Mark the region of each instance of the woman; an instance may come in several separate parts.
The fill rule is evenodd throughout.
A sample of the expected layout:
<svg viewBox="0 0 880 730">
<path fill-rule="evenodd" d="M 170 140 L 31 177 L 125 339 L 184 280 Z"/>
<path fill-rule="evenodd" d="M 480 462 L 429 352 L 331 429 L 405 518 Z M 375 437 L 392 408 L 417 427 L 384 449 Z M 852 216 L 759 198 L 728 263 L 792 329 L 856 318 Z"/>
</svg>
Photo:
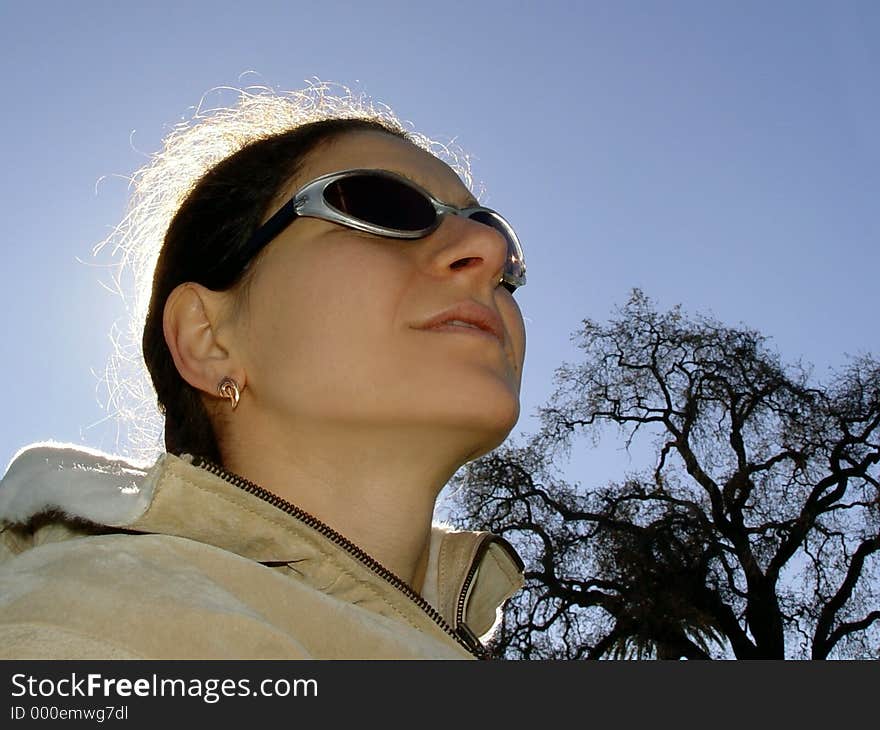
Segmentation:
<svg viewBox="0 0 880 730">
<path fill-rule="evenodd" d="M 526 333 L 512 292 L 526 281 L 519 241 L 503 217 L 479 205 L 457 174 L 386 113 L 312 113 L 305 119 L 241 133 L 247 97 L 235 111 L 174 132 L 152 167 L 170 169 L 184 139 L 203 140 L 237 118 L 235 150 L 209 166 L 176 207 L 159 253 L 143 333 L 143 355 L 165 417 L 165 453 L 149 468 L 83 449 L 40 445 L 18 452 L 0 487 L 3 556 L 0 565 L 0 657 L 66 658 L 466 658 L 485 655 L 478 637 L 490 631 L 503 601 L 521 586 L 521 562 L 507 543 L 486 533 L 456 532 L 431 524 L 436 496 L 458 468 L 500 444 L 517 421 Z M 296 111 L 290 99 L 262 97 L 261 102 Z"/>
</svg>

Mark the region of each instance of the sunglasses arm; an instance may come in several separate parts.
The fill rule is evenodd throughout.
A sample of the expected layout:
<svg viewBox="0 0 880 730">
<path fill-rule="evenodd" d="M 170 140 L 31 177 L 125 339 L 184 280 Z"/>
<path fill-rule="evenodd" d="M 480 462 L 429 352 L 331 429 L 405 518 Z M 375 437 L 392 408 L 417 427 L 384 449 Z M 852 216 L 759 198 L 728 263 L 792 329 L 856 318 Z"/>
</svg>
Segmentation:
<svg viewBox="0 0 880 730">
<path fill-rule="evenodd" d="M 255 232 L 251 238 L 239 253 L 243 261 L 251 261 L 259 252 L 263 248 L 293 222 L 299 215 L 297 209 L 296 200 L 292 198 L 286 203 L 261 226 Z"/>
</svg>

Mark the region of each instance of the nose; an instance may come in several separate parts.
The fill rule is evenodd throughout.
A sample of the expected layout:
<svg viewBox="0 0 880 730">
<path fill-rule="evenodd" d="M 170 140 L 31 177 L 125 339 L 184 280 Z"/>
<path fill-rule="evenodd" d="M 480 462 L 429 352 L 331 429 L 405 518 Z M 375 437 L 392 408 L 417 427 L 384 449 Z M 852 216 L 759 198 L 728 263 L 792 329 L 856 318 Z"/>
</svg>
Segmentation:
<svg viewBox="0 0 880 730">
<path fill-rule="evenodd" d="M 506 239 L 499 231 L 483 223 L 459 215 L 447 214 L 434 236 L 438 241 L 438 246 L 432 253 L 431 267 L 437 275 L 456 277 L 461 280 L 468 279 L 476 285 L 488 284 L 491 289 L 498 283 L 502 276 L 508 253 Z"/>
</svg>

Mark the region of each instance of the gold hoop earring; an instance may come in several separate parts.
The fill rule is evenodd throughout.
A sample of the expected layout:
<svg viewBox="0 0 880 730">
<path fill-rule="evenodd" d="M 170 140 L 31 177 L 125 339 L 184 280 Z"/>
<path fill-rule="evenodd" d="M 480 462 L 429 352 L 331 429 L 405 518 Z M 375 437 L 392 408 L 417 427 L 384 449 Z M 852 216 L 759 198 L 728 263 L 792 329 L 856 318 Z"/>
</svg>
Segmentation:
<svg viewBox="0 0 880 730">
<path fill-rule="evenodd" d="M 235 410 L 239 402 L 240 396 L 239 386 L 233 378 L 226 376 L 220 382 L 218 386 L 219 395 L 224 398 L 228 398 L 232 405 L 232 410 Z"/>
</svg>

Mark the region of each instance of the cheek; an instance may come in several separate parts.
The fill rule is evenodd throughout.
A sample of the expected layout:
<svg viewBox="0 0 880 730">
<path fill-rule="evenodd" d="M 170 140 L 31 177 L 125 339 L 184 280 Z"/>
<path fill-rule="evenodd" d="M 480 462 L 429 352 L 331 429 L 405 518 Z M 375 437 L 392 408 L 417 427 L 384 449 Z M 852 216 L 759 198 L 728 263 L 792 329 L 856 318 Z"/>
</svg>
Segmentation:
<svg viewBox="0 0 880 730">
<path fill-rule="evenodd" d="M 515 299 L 509 297 L 505 304 L 501 304 L 499 308 L 508 330 L 511 340 L 515 363 L 518 373 L 522 373 L 525 355 L 526 335 L 524 320 L 520 309 Z"/>
<path fill-rule="evenodd" d="M 272 250 L 273 256 L 267 256 L 260 264 L 261 268 L 254 280 L 250 294 L 250 304 L 243 335 L 247 343 L 247 364 L 250 379 L 257 386 L 268 379 L 274 381 L 285 376 L 278 370 L 282 363 L 291 363 L 297 349 L 296 344 L 308 335 L 309 322 L 315 318 L 308 314 L 317 312 L 316 292 L 320 290 L 320 282 L 303 275 L 307 267 L 298 261 L 298 257 L 286 251 L 281 255 Z"/>
<path fill-rule="evenodd" d="M 356 246 L 329 245 L 314 251 L 316 255 L 289 257 L 259 283 L 258 304 L 254 309 L 249 336 L 253 344 L 250 361 L 262 375 L 298 387 L 308 384 L 319 388 L 337 382 L 343 385 L 352 380 L 353 374 L 389 351 L 385 340 L 393 325 L 396 305 L 395 292 L 399 293 L 405 270 L 358 241 Z"/>
</svg>

